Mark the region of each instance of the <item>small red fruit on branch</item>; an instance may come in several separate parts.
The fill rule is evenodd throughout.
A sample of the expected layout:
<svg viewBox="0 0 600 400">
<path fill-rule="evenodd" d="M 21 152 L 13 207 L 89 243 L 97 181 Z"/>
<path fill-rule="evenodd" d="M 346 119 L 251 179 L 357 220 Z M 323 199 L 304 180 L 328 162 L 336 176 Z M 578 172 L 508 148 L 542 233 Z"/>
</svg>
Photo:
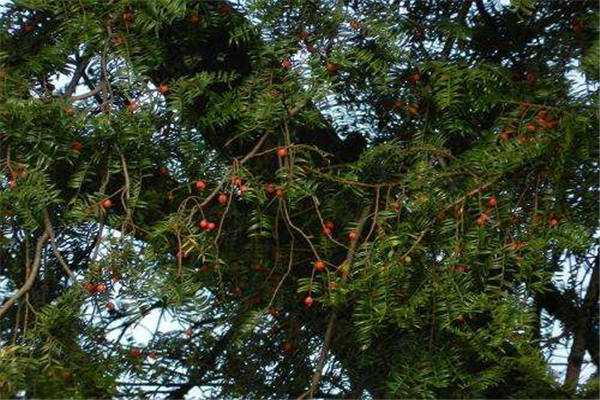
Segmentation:
<svg viewBox="0 0 600 400">
<path fill-rule="evenodd" d="M 94 294 L 96 290 L 96 285 L 90 282 L 85 282 L 83 285 L 84 290 L 90 294 Z"/>
<path fill-rule="evenodd" d="M 314 302 L 313 298 L 309 295 L 304 299 L 304 304 L 307 308 L 312 306 Z"/>
<path fill-rule="evenodd" d="M 355 230 L 351 230 L 348 234 L 348 238 L 350 242 L 354 242 L 358 237 L 358 232 Z"/>
<path fill-rule="evenodd" d="M 281 65 L 283 69 L 290 70 L 292 67 L 292 62 L 289 58 L 285 58 L 285 59 L 281 61 Z"/>
<path fill-rule="evenodd" d="M 288 151 L 286 147 L 279 147 L 276 151 L 276 153 L 279 158 L 283 158 L 287 156 L 288 155 Z"/>
<path fill-rule="evenodd" d="M 476 220 L 476 224 L 482 227 L 487 224 L 487 223 L 490 219 L 488 215 L 484 213 L 481 213 Z"/>
<path fill-rule="evenodd" d="M 83 148 L 83 144 L 82 143 L 78 141 L 75 141 L 71 143 L 71 148 L 74 152 L 79 153 L 81 152 Z"/>
<path fill-rule="evenodd" d="M 169 85 L 165 83 L 161 83 L 158 87 L 158 91 L 162 94 L 167 94 L 170 90 Z"/>
<path fill-rule="evenodd" d="M 141 357 L 142 353 L 141 349 L 137 348 L 138 347 L 134 347 L 130 349 L 129 353 L 131 357 L 135 359 L 139 359 Z"/>
<path fill-rule="evenodd" d="M 103 283 L 97 283 L 95 286 L 95 292 L 100 294 L 106 292 L 107 288 L 107 286 Z"/>
<path fill-rule="evenodd" d="M 126 100 L 125 103 L 126 107 L 128 110 L 128 111 L 133 113 L 134 112 L 139 108 L 139 102 L 136 100 Z"/>
<path fill-rule="evenodd" d="M 326 267 L 325 263 L 321 260 L 318 260 L 314 262 L 314 269 L 319 272 L 321 272 L 325 271 Z"/>
<path fill-rule="evenodd" d="M 113 205 L 113 203 L 111 199 L 107 198 L 101 202 L 101 207 L 106 210 L 107 209 L 111 208 Z"/>
<path fill-rule="evenodd" d="M 469 271 L 470 270 L 469 267 L 466 266 L 461 264 L 458 264 L 453 266 L 453 270 L 456 272 L 465 273 Z"/>
<path fill-rule="evenodd" d="M 214 222 L 210 222 L 206 219 L 202 219 L 202 220 L 198 222 L 198 224 L 199 228 L 205 231 L 211 231 L 215 229 L 216 229 L 216 225 Z"/>
<path fill-rule="evenodd" d="M 221 193 L 218 197 L 217 199 L 220 205 L 225 205 L 227 204 L 229 200 L 229 196 L 227 194 L 223 193 Z"/>
<path fill-rule="evenodd" d="M 195 186 L 196 190 L 201 191 L 205 189 L 206 187 L 206 183 L 202 180 L 198 180 L 195 182 Z"/>
<path fill-rule="evenodd" d="M 362 25 L 360 21 L 356 20 L 353 20 L 349 22 L 351 29 L 356 30 L 354 31 L 359 31 L 362 27 Z"/>
<path fill-rule="evenodd" d="M 559 222 L 556 216 L 552 215 L 549 218 L 548 223 L 551 228 L 553 228 L 558 225 Z"/>
<path fill-rule="evenodd" d="M 336 63 L 331 62 L 327 62 L 326 67 L 326 71 L 330 74 L 332 75 L 337 74 L 338 70 L 340 69 L 340 65 Z"/>
<path fill-rule="evenodd" d="M 497 206 L 497 199 L 493 194 L 488 200 L 488 207 L 493 208 Z"/>
<path fill-rule="evenodd" d="M 514 241 L 509 244 L 511 249 L 516 251 L 519 250 L 523 249 L 527 245 L 525 242 L 519 241 Z"/>
<path fill-rule="evenodd" d="M 11 179 L 10 181 L 9 179 L 8 185 L 10 189 L 12 189 L 16 188 L 17 184 L 17 183 L 15 179 Z"/>
<path fill-rule="evenodd" d="M 414 116 L 418 114 L 418 106 L 414 104 L 411 104 L 407 106 L 407 110 L 409 114 Z"/>
</svg>

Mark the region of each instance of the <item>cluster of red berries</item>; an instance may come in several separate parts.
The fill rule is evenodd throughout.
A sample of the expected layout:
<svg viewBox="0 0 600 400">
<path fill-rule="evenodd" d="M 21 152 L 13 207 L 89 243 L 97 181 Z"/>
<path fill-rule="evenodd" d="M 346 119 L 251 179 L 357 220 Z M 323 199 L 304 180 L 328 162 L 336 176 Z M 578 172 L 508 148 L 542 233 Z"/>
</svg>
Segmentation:
<svg viewBox="0 0 600 400">
<path fill-rule="evenodd" d="M 237 176 L 232 176 L 231 178 L 231 182 L 232 186 L 236 188 L 239 192 L 240 196 L 242 196 L 249 190 L 247 185 L 245 184 L 243 179 L 241 177 Z"/>
<path fill-rule="evenodd" d="M 470 269 L 468 266 L 460 264 L 458 264 L 453 266 L 452 267 L 453 271 L 461 273 L 465 273 L 470 271 Z"/>
<path fill-rule="evenodd" d="M 105 293 L 107 289 L 107 287 L 104 283 L 100 282 L 100 283 L 85 282 L 83 286 L 86 291 L 90 294 L 92 295 Z"/>
<path fill-rule="evenodd" d="M 203 230 L 206 231 L 213 231 L 218 226 L 213 222 L 211 222 L 206 219 L 202 219 L 202 220 L 198 222 L 198 227 Z"/>
</svg>

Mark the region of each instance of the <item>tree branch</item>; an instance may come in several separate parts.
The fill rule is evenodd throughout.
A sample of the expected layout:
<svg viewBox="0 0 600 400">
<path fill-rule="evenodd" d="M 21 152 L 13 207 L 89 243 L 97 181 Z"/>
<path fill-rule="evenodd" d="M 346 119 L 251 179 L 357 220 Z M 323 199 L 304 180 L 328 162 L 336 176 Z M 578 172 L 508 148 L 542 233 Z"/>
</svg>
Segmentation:
<svg viewBox="0 0 600 400">
<path fill-rule="evenodd" d="M 37 276 L 41 261 L 44 246 L 50 235 L 50 231 L 48 226 L 46 226 L 44 232 L 37 240 L 34 258 L 31 266 L 31 270 L 22 287 L 0 307 L 0 318 L 15 304 L 17 300 L 27 293 L 31 288 Z"/>
</svg>

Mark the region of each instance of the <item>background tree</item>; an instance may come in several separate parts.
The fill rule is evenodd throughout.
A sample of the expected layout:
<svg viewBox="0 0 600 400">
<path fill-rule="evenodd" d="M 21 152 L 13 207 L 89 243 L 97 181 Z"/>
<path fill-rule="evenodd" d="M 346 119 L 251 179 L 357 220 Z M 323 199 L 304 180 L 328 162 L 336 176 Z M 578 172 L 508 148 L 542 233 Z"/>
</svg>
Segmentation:
<svg viewBox="0 0 600 400">
<path fill-rule="evenodd" d="M 136 394 L 181 398 L 197 386 L 206 396 L 387 398 L 422 397 L 597 397 L 597 377 L 578 387 L 586 361 L 598 368 L 598 255 L 597 234 L 598 162 L 598 5 L 591 1 L 514 1 L 511 6 L 493 1 L 256 1 L 239 4 L 216 1 L 154 0 L 19 0 L 6 4 L 1 17 L 0 121 L 2 166 L 0 272 L 4 299 L 0 307 L 0 394 L 4 397 L 130 397 Z M 570 349 L 561 381 L 552 375 L 547 356 L 566 343 Z M 143 341 L 139 330 L 149 321 L 153 323 Z M 555 279 L 567 271 L 570 277 L 563 286 Z"/>
</svg>

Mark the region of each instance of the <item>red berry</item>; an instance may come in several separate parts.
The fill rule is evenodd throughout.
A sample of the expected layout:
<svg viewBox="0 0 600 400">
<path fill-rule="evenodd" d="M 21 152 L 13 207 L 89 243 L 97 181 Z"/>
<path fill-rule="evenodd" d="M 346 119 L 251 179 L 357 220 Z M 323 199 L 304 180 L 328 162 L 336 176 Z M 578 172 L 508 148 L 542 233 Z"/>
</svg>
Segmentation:
<svg viewBox="0 0 600 400">
<path fill-rule="evenodd" d="M 332 230 L 334 229 L 334 223 L 330 221 L 325 221 L 324 226 L 329 229 Z"/>
<path fill-rule="evenodd" d="M 512 137 L 513 133 L 511 130 L 506 130 L 505 128 L 499 135 L 500 139 L 503 141 L 507 141 Z"/>
<path fill-rule="evenodd" d="M 319 272 L 323 272 L 326 268 L 326 267 L 325 263 L 321 260 L 318 260 L 314 262 L 314 268 Z"/>
<path fill-rule="evenodd" d="M 464 265 L 458 264 L 453 267 L 454 271 L 457 272 L 465 273 L 469 271 L 469 269 L 468 267 Z"/>
<path fill-rule="evenodd" d="M 225 193 L 221 193 L 218 197 L 218 202 L 222 205 L 226 205 L 228 203 L 229 197 Z"/>
<path fill-rule="evenodd" d="M 510 243 L 510 248 L 515 251 L 520 250 L 526 246 L 527 245 L 525 242 L 519 241 L 515 241 Z"/>
<path fill-rule="evenodd" d="M 348 237 L 349 241 L 353 242 L 354 241 L 358 238 L 358 232 L 355 230 L 353 230 L 348 233 Z"/>
<path fill-rule="evenodd" d="M 280 158 L 286 157 L 288 155 L 288 151 L 287 148 L 283 147 L 279 147 L 276 151 L 277 156 Z"/>
<path fill-rule="evenodd" d="M 206 188 L 206 183 L 202 180 L 197 180 L 195 183 L 195 187 L 198 191 L 202 191 L 203 190 Z"/>
<path fill-rule="evenodd" d="M 491 196 L 488 200 L 488 207 L 492 208 L 497 206 L 497 200 L 495 196 Z"/>
<path fill-rule="evenodd" d="M 115 310 L 115 307 L 114 303 L 110 302 L 109 301 L 106 305 L 107 310 L 111 311 Z"/>
<path fill-rule="evenodd" d="M 482 227 L 488 222 L 490 218 L 485 213 L 481 213 L 476 220 L 477 226 L 478 224 L 481 228 Z"/>
<path fill-rule="evenodd" d="M 111 200 L 107 198 L 108 199 L 104 199 L 101 203 L 101 207 L 105 209 L 108 209 L 112 207 L 113 205 L 112 201 Z"/>
<path fill-rule="evenodd" d="M 136 100 L 126 100 L 125 103 L 127 110 L 133 113 L 135 111 L 139 108 L 139 102 Z"/>
<path fill-rule="evenodd" d="M 206 230 L 209 224 L 209 221 L 205 219 L 202 219 L 198 224 L 198 225 L 201 229 Z"/>
<path fill-rule="evenodd" d="M 529 122 L 526 126 L 527 130 L 528 130 L 532 132 L 536 130 L 537 129 L 535 125 L 536 124 L 530 123 Z"/>
<path fill-rule="evenodd" d="M 94 294 L 96 290 L 96 285 L 90 282 L 85 282 L 83 285 L 84 290 L 85 290 L 90 294 Z"/>
<path fill-rule="evenodd" d="M 351 22 L 350 20 L 350 26 L 353 30 L 357 31 L 361 29 L 362 25 L 360 21 L 356 20 L 352 20 Z"/>
<path fill-rule="evenodd" d="M 138 347 L 135 347 L 131 348 L 129 353 L 132 358 L 137 359 L 141 357 L 142 353 L 141 349 L 137 348 Z"/>
<path fill-rule="evenodd" d="M 282 68 L 288 70 L 292 68 L 292 63 L 290 59 L 288 58 L 287 58 L 281 61 L 281 63 Z"/>
<path fill-rule="evenodd" d="M 312 297 L 309 295 L 304 299 L 304 303 L 306 307 L 310 307 L 312 306 L 314 301 Z"/>
<path fill-rule="evenodd" d="M 336 74 L 340 68 L 340 65 L 332 62 L 327 62 L 326 67 L 326 71 L 330 74 Z"/>
<path fill-rule="evenodd" d="M 188 327 L 185 333 L 188 338 L 191 338 L 193 335 L 193 331 L 192 327 Z"/>
<path fill-rule="evenodd" d="M 160 177 L 161 176 L 165 176 L 169 175 L 169 169 L 165 167 L 161 167 L 158 172 L 159 172 Z"/>
<path fill-rule="evenodd" d="M 330 235 L 331 237 L 332 231 L 331 229 L 327 227 L 323 227 L 322 231 L 324 235 L 329 237 Z"/>
<path fill-rule="evenodd" d="M 241 178 L 238 176 L 232 176 L 231 179 L 231 184 L 234 186 L 239 187 L 241 186 L 243 182 Z"/>
<path fill-rule="evenodd" d="M 551 228 L 555 227 L 559 223 L 558 219 L 554 216 L 551 216 L 549 219 L 548 223 Z"/>
<path fill-rule="evenodd" d="M 213 222 L 209 222 L 207 226 L 207 230 L 212 231 L 212 230 L 216 229 L 216 224 Z"/>
<path fill-rule="evenodd" d="M 82 143 L 78 141 L 75 141 L 71 143 L 71 148 L 73 151 L 78 153 L 82 151 L 83 147 L 83 145 Z"/>
<path fill-rule="evenodd" d="M 9 179 L 8 185 L 10 189 L 14 189 L 17 185 L 17 184 L 16 180 L 12 179 L 10 181 Z"/>
<path fill-rule="evenodd" d="M 98 293 L 102 293 L 106 292 L 107 288 L 107 286 L 103 283 L 97 283 L 95 286 L 95 291 Z"/>
<path fill-rule="evenodd" d="M 161 83 L 158 87 L 158 91 L 163 95 L 168 93 L 170 89 L 168 84 L 164 83 Z"/>
</svg>

